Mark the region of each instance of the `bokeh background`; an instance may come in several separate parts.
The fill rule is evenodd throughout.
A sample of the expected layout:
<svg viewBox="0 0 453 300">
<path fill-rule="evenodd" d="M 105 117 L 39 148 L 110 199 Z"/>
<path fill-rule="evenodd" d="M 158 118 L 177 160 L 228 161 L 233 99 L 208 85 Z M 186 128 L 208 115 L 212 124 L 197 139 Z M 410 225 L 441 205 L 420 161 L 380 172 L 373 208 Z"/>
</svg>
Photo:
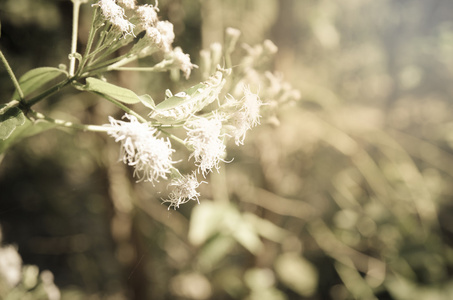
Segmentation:
<svg viewBox="0 0 453 300">
<path fill-rule="evenodd" d="M 235 159 L 209 178 L 210 184 L 201 186 L 201 204 L 189 203 L 174 211 L 160 204 L 166 187 L 134 182 L 130 169 L 118 162 L 118 146 L 101 134 L 60 130 L 50 130 L 23 140 L 6 150 L 0 165 L 0 221 L 3 245 L 16 245 L 24 264 L 51 271 L 63 299 L 333 299 L 453 299 L 452 263 L 453 223 L 452 213 L 453 137 L 453 1 L 446 0 L 159 0 L 160 16 L 175 24 L 176 42 L 198 63 L 200 50 L 224 39 L 224 29 L 229 26 L 242 30 L 240 42 L 254 46 L 269 38 L 280 48 L 270 67 L 301 93 L 299 101 L 278 108 L 277 119 L 262 119 L 262 125 L 249 132 L 244 146 L 230 145 L 228 156 Z M 70 46 L 72 3 L 68 0 L 0 0 L 1 33 L 0 46 L 18 77 L 34 67 L 66 65 Z M 108 115 L 119 115 L 115 108 L 89 95 L 68 88 L 36 108 L 55 117 L 95 124 L 104 124 Z M 175 86 L 167 74 L 111 74 L 120 85 L 157 97 Z M 0 103 L 10 100 L 13 87 L 3 67 L 0 71 Z M 91 16 L 91 6 L 83 5 L 79 46 L 84 45 Z M 190 84 L 201 78 L 199 72 L 194 71 Z"/>
</svg>

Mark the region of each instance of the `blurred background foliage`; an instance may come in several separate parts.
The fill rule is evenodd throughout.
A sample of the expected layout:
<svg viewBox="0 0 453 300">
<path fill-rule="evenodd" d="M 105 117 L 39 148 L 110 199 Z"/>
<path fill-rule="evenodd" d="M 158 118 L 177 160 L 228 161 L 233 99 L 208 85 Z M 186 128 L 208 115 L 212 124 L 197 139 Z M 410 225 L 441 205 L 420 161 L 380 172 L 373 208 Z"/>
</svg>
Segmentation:
<svg viewBox="0 0 453 300">
<path fill-rule="evenodd" d="M 175 24 L 176 42 L 199 64 L 199 51 L 214 42 L 222 42 L 225 28 L 229 26 L 242 30 L 240 41 L 253 45 L 270 38 L 279 48 L 272 67 L 300 93 L 301 101 L 278 110 L 277 118 L 264 118 L 261 126 L 249 133 L 244 147 L 231 146 L 229 154 L 234 160 L 212 175 L 209 185 L 202 185 L 201 204 L 187 204 L 176 212 L 159 203 L 166 187 L 134 183 L 129 169 L 117 161 L 118 146 L 101 134 L 52 130 L 24 140 L 9 149 L 3 157 L 0 169 L 0 219 L 4 245 L 15 244 L 24 263 L 51 271 L 63 299 L 332 299 L 452 299 L 453 227 L 452 215 L 453 135 L 452 101 L 453 63 L 453 2 L 446 0 L 189 0 L 159 0 L 161 15 Z M 0 4 L 1 32 L 0 45 L 18 77 L 33 67 L 66 65 L 71 29 L 71 4 L 69 0 L 2 0 Z M 92 96 L 68 89 L 40 104 L 38 109 L 56 117 L 97 124 L 105 124 L 108 115 L 119 114 L 111 105 L 97 101 Z M 112 76 L 122 85 L 157 98 L 174 85 L 166 74 L 117 73 Z M 14 89 L 3 67 L 0 71 L 0 99 L 9 99 Z M 91 16 L 89 4 L 82 7 L 80 46 L 84 44 Z M 190 82 L 198 80 L 201 75 L 196 71 Z"/>
</svg>

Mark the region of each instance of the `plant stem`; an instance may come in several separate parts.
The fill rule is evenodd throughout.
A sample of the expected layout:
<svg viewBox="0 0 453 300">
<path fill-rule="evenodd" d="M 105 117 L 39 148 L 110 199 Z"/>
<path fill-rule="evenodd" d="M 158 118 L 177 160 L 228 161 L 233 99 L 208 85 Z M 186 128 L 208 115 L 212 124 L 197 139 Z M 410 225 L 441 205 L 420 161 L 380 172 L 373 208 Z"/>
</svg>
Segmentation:
<svg viewBox="0 0 453 300">
<path fill-rule="evenodd" d="M 4 114 L 5 112 L 11 108 L 16 107 L 20 105 L 20 101 L 16 100 L 11 100 L 13 101 L 8 102 L 5 106 L 0 109 L 0 115 Z"/>
<path fill-rule="evenodd" d="M 86 76 L 84 75 L 90 74 L 90 75 L 99 73 L 107 70 L 107 66 L 110 64 L 115 63 L 124 58 L 127 57 L 128 54 L 124 54 L 126 55 L 121 55 L 123 56 L 113 58 L 106 61 L 101 62 L 91 65 L 88 66 L 85 71 L 82 75 L 84 77 Z"/>
<path fill-rule="evenodd" d="M 73 14 L 72 33 L 71 50 L 71 54 L 75 54 L 77 50 L 78 25 L 80 6 L 82 4 L 83 0 L 72 0 L 73 4 Z M 75 72 L 75 64 L 76 58 L 72 55 L 70 62 L 69 74 L 71 77 L 74 76 Z"/>
<path fill-rule="evenodd" d="M 107 67 L 107 71 L 114 70 L 117 68 L 122 66 L 128 63 L 138 59 L 138 56 L 136 55 L 132 55 L 132 56 L 125 58 Z"/>
<path fill-rule="evenodd" d="M 118 37 L 119 39 L 119 36 L 115 37 L 107 37 L 112 34 L 113 34 L 113 31 L 109 29 L 109 32 L 105 33 L 100 42 L 102 39 L 102 43 L 98 45 L 99 49 L 98 47 L 91 55 L 90 53 L 90 65 L 92 65 L 91 63 L 95 64 L 96 62 L 101 61 L 109 56 L 122 47 L 128 43 L 123 44 L 121 43 L 115 42 Z M 95 58 L 96 55 L 105 50 L 106 49 L 108 49 L 99 56 Z M 104 41 L 107 40 L 107 42 Z"/>
<path fill-rule="evenodd" d="M 93 14 L 92 23 L 90 28 L 88 41 L 82 61 L 79 66 L 79 71 L 76 73 L 80 73 L 88 60 L 88 57 L 90 53 L 92 45 L 93 45 L 95 34 L 98 28 L 96 28 L 96 20 L 98 11 L 98 7 L 97 6 Z"/>
<path fill-rule="evenodd" d="M 90 125 L 79 124 L 73 123 L 69 121 L 58 119 L 54 119 L 44 115 L 42 113 L 35 111 L 32 110 L 29 112 L 35 119 L 40 120 L 44 120 L 48 122 L 52 123 L 58 126 L 75 129 L 86 131 L 101 132 L 107 132 L 110 128 L 106 126 Z"/>
<path fill-rule="evenodd" d="M 166 71 L 165 69 L 152 67 L 114 67 L 116 68 L 112 68 L 112 70 L 125 71 L 134 71 L 151 72 L 162 72 Z"/>
<path fill-rule="evenodd" d="M 2 51 L 0 49 L 0 58 L 5 66 L 6 69 L 20 97 L 20 101 L 23 101 L 24 97 L 24 94 L 16 77 L 13 72 Z"/>
<path fill-rule="evenodd" d="M 139 58 L 135 55 L 129 57 L 129 54 L 125 54 L 125 55 L 108 60 L 109 61 L 102 62 L 96 65 L 91 66 L 87 68 L 86 72 L 82 74 L 83 77 L 88 76 L 92 76 L 101 73 L 118 69 L 118 67 L 133 61 Z"/>
<path fill-rule="evenodd" d="M 102 51 L 112 45 L 110 44 L 105 44 L 103 43 L 104 37 L 101 36 L 99 42 L 98 40 L 98 44 L 93 52 L 88 55 L 89 60 L 90 64 L 92 62 L 98 61 L 101 56 L 97 58 L 95 58 L 96 55 L 102 52 Z M 105 32 L 104 35 L 105 37 Z"/>
<path fill-rule="evenodd" d="M 72 78 L 67 78 L 67 79 L 52 87 L 40 94 L 34 97 L 28 101 L 26 102 L 26 106 L 29 107 L 33 106 L 33 105 L 47 97 L 57 92 L 62 88 L 67 85 L 71 82 Z"/>
</svg>

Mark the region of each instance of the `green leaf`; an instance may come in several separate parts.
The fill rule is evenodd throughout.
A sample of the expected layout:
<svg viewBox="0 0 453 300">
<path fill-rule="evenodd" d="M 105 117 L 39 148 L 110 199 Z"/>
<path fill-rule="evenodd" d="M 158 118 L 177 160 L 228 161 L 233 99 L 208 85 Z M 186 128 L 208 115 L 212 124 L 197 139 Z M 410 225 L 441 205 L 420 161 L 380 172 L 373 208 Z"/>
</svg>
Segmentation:
<svg viewBox="0 0 453 300">
<path fill-rule="evenodd" d="M 191 219 L 188 236 L 190 242 L 194 245 L 198 246 L 202 244 L 212 236 L 218 232 L 220 226 L 220 222 L 223 217 L 223 207 L 219 207 L 219 205 L 213 202 L 208 201 L 204 201 L 202 206 L 201 204 L 193 208 Z"/>
<path fill-rule="evenodd" d="M 142 101 L 142 99 L 132 91 L 128 89 L 121 87 L 115 85 L 93 77 L 86 78 L 86 84 L 83 88 L 87 91 L 91 91 L 109 96 L 121 102 L 129 104 L 134 104 Z"/>
<path fill-rule="evenodd" d="M 273 241 L 277 243 L 281 243 L 289 236 L 289 232 L 284 229 L 277 226 L 270 221 L 259 217 L 254 214 L 249 213 L 245 213 L 243 216 L 244 220 L 253 225 L 255 231 L 261 236 L 269 240 Z"/>
<path fill-rule="evenodd" d="M 0 139 L 5 140 L 10 137 L 11 134 L 15 131 L 16 127 L 23 125 L 25 121 L 25 117 L 22 111 L 16 107 L 12 107 L 0 116 Z"/>
<path fill-rule="evenodd" d="M 156 106 L 154 101 L 150 95 L 144 94 L 146 95 L 139 96 L 140 100 L 141 100 L 142 104 L 151 109 L 155 109 L 155 105 Z"/>
<path fill-rule="evenodd" d="M 203 271 L 209 271 L 218 266 L 221 261 L 229 254 L 232 252 L 236 244 L 235 240 L 229 236 L 221 235 L 216 235 L 202 245 L 198 259 L 198 263 Z"/>
<path fill-rule="evenodd" d="M 231 214 L 231 219 L 236 221 L 230 224 L 230 228 L 233 236 L 236 241 L 252 253 L 256 255 L 263 249 L 263 245 L 255 229 L 251 223 L 246 220 L 244 220 L 237 210 L 237 214 Z"/>
<path fill-rule="evenodd" d="M 212 202 L 204 201 L 202 205 L 195 207 L 192 213 L 188 237 L 190 242 L 194 245 L 198 246 L 204 243 L 218 233 L 222 233 L 231 237 L 252 253 L 257 254 L 263 247 L 262 243 L 252 224 L 243 218 L 243 217 L 236 208 L 230 205 L 226 206 L 225 205 Z"/>
<path fill-rule="evenodd" d="M 57 68 L 49 67 L 42 67 L 34 69 L 29 71 L 22 76 L 21 76 L 19 80 L 19 84 L 24 94 L 27 95 L 38 89 L 42 87 L 49 82 L 53 80 L 59 76 L 66 73 L 65 71 Z M 19 95 L 16 90 L 13 96 L 13 99 L 18 99 Z"/>
<path fill-rule="evenodd" d="M 318 273 L 315 267 L 308 261 L 297 253 L 284 253 L 277 258 L 275 262 L 275 270 L 282 283 L 303 297 L 310 297 L 316 290 L 318 283 Z"/>
</svg>

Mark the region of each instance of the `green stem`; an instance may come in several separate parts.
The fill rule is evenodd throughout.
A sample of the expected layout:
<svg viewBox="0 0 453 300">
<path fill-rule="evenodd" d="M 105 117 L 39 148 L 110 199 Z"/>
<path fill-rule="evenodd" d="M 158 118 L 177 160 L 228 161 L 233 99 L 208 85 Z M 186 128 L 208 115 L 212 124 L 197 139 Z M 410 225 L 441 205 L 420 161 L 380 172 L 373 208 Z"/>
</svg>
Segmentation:
<svg viewBox="0 0 453 300">
<path fill-rule="evenodd" d="M 79 16 L 80 10 L 80 5 L 82 4 L 83 0 L 72 0 L 73 4 L 73 14 L 72 33 L 71 50 L 71 54 L 75 54 L 77 50 L 78 25 Z M 74 76 L 75 70 L 75 66 L 76 58 L 72 55 L 70 62 L 69 74 L 71 77 Z"/>
<path fill-rule="evenodd" d="M 228 52 L 225 56 L 225 65 L 227 69 L 230 68 L 232 68 L 232 61 L 231 56 Z"/>
<path fill-rule="evenodd" d="M 109 32 L 110 28 L 105 27 L 100 33 L 99 40 L 98 38 L 97 44 L 94 51 L 88 55 L 88 64 L 90 65 L 93 61 L 94 60 L 96 55 L 103 49 L 105 49 L 106 45 L 106 43 L 104 43 L 105 39 Z M 103 25 L 101 26 L 106 26 L 104 25 Z"/>
<path fill-rule="evenodd" d="M 91 55 L 90 53 L 90 63 L 95 63 L 99 61 L 101 61 L 109 56 L 119 49 L 127 44 L 128 43 L 122 43 L 118 42 L 114 43 L 118 37 L 116 38 L 108 35 L 115 34 L 111 30 L 110 28 L 108 33 L 107 31 L 102 38 L 102 46 L 101 46 L 95 50 Z M 107 50 L 100 55 L 101 56 L 95 58 L 95 54 L 96 55 L 105 50 L 106 48 Z"/>
<path fill-rule="evenodd" d="M 38 102 L 51 95 L 57 92 L 61 89 L 67 85 L 71 82 L 72 78 L 67 78 L 67 79 L 52 87 L 40 94 L 27 101 L 26 105 L 28 108 L 32 106 Z"/>
<path fill-rule="evenodd" d="M 96 8 L 93 15 L 92 22 L 89 33 L 89 36 L 87 44 L 85 51 L 85 55 L 83 57 L 82 61 L 79 66 L 79 70 L 78 73 L 81 72 L 81 71 L 88 60 L 88 57 L 90 53 L 94 40 L 95 34 L 98 28 L 96 27 L 95 23 L 97 16 L 98 10 L 97 6 Z"/>
<path fill-rule="evenodd" d="M 132 55 L 132 56 L 125 58 L 107 67 L 107 71 L 114 70 L 117 68 L 129 63 L 138 59 L 138 56 L 136 55 Z"/>
<path fill-rule="evenodd" d="M 94 57 L 97 55 L 110 46 L 111 46 L 111 43 L 103 43 L 104 39 L 104 38 L 101 37 L 95 50 L 91 53 L 88 56 L 90 64 L 93 62 L 94 63 L 107 56 L 112 53 L 105 54 L 107 53 L 104 53 L 100 56 L 96 58 Z"/>
<path fill-rule="evenodd" d="M 18 107 L 20 105 L 20 101 L 16 100 L 13 100 L 9 102 L 4 106 L 0 109 L 0 115 L 4 114 L 5 112 L 11 108 L 16 107 Z"/>
<path fill-rule="evenodd" d="M 21 102 L 24 98 L 24 94 L 17 79 L 12 70 L 2 51 L 0 49 L 0 58 L 5 66 L 6 69 L 17 91 L 19 95 Z"/>
<path fill-rule="evenodd" d="M 122 59 L 127 57 L 130 54 L 127 54 L 121 55 L 123 56 L 112 58 L 112 59 L 89 66 L 85 71 L 86 71 L 83 75 L 91 74 L 95 74 L 103 72 L 108 70 L 107 69 L 108 65 L 115 63 Z"/>
<path fill-rule="evenodd" d="M 42 113 L 35 111 L 31 110 L 29 113 L 32 115 L 34 119 L 39 120 L 44 120 L 48 122 L 52 123 L 58 126 L 63 127 L 81 130 L 85 131 L 102 132 L 106 132 L 110 130 L 111 129 L 107 126 L 90 125 L 80 124 L 73 123 L 69 121 L 58 119 L 54 119 L 44 115 Z"/>
<path fill-rule="evenodd" d="M 124 105 L 120 102 L 109 96 L 101 93 L 95 92 L 97 94 L 101 96 L 115 105 L 127 113 L 134 116 L 139 120 L 144 123 L 147 123 L 147 120 L 137 113 L 128 107 Z"/>
<path fill-rule="evenodd" d="M 179 128 L 183 127 L 184 123 L 184 122 L 177 123 L 173 124 L 166 124 L 156 123 L 150 122 L 151 126 L 158 128 L 160 130 L 162 128 Z"/>
<path fill-rule="evenodd" d="M 112 68 L 112 70 L 125 71 L 137 71 L 154 72 L 163 72 L 167 70 L 165 69 L 153 67 L 114 67 L 116 68 Z"/>
<path fill-rule="evenodd" d="M 138 57 L 135 55 L 129 57 L 129 54 L 125 54 L 125 55 L 106 61 L 88 68 L 86 72 L 81 75 L 84 76 L 91 76 L 105 72 L 111 71 L 113 70 L 117 70 L 117 66 L 120 66 L 128 63 L 137 59 Z"/>
</svg>

